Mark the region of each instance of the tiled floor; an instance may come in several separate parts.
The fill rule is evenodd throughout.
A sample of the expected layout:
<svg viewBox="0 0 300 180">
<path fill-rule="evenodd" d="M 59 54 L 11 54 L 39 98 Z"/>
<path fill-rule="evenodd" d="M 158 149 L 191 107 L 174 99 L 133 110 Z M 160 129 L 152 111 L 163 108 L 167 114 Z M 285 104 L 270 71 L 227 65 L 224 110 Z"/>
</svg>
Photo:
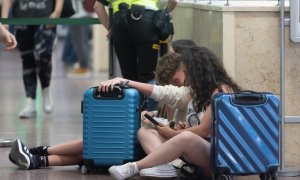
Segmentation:
<svg viewBox="0 0 300 180">
<path fill-rule="evenodd" d="M 40 107 L 37 106 L 38 110 L 36 119 L 18 119 L 18 113 L 25 99 L 25 94 L 23 88 L 23 83 L 21 73 L 21 61 L 18 50 L 11 52 L 0 51 L 0 138 L 20 138 L 28 147 L 45 144 L 51 145 L 74 139 L 82 138 L 82 116 L 80 112 L 82 95 L 85 90 L 89 87 L 95 85 L 100 81 L 107 78 L 107 73 L 102 73 L 94 74 L 92 78 L 88 79 L 74 80 L 66 78 L 64 68 L 60 57 L 61 53 L 61 44 L 55 45 L 55 51 L 53 59 L 53 70 L 51 86 L 53 100 L 55 105 L 53 114 L 49 115 L 45 115 Z M 82 175 L 77 166 L 63 167 L 58 167 L 28 171 L 24 170 L 18 170 L 8 159 L 8 155 L 10 148 L 4 147 L 0 147 L 0 179 L 20 179 L 24 180 L 55 179 L 81 179 L 85 180 L 90 179 L 111 179 L 109 175 Z M 37 105 L 41 104 L 41 90 L 38 90 Z"/>
<path fill-rule="evenodd" d="M 107 78 L 107 73 L 101 73 L 93 74 L 93 77 L 89 79 L 73 80 L 66 78 L 64 69 L 60 59 L 61 46 L 57 43 L 55 50 L 53 61 L 54 68 L 51 86 L 52 94 L 55 105 L 54 113 L 50 115 L 45 115 L 42 111 L 41 107 L 38 107 L 38 113 L 36 119 L 18 119 L 18 113 L 25 100 L 21 74 L 21 61 L 17 50 L 9 52 L 0 51 L 0 138 L 20 138 L 27 146 L 46 145 L 51 145 L 82 137 L 82 116 L 80 112 L 81 102 L 83 92 L 89 87 L 95 85 L 102 80 Z M 107 180 L 112 178 L 106 173 L 97 173 L 84 175 L 79 171 L 77 166 L 59 167 L 53 167 L 44 169 L 32 170 L 18 170 L 8 159 L 9 147 L 0 147 L 0 179 L 19 180 L 42 180 L 40 179 L 55 180 L 63 179 L 66 180 L 79 180 L 100 179 Z M 234 179 L 246 180 L 259 179 L 257 176 L 250 176 L 246 177 L 238 177 Z M 287 180 L 293 180 L 300 179 L 300 177 L 288 178 L 281 177 L 278 179 Z M 40 95 L 41 91 L 39 89 L 37 100 L 39 105 L 41 103 Z M 142 179 L 136 177 L 133 179 Z"/>
</svg>

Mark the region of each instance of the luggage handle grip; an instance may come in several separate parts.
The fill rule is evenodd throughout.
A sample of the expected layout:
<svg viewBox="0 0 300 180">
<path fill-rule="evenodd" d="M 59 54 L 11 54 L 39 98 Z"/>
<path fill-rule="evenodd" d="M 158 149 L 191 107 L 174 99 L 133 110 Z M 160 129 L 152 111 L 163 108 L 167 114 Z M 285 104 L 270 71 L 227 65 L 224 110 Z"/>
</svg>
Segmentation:
<svg viewBox="0 0 300 180">
<path fill-rule="evenodd" d="M 248 91 L 243 91 L 236 93 L 233 94 L 233 103 L 243 105 L 253 105 L 264 104 L 266 101 L 266 96 L 263 94 L 253 91 L 246 90 Z"/>
<path fill-rule="evenodd" d="M 108 92 L 103 92 L 99 90 L 98 91 L 98 87 L 94 87 L 93 94 L 94 98 L 97 99 L 121 99 L 123 96 L 123 89 L 119 86 L 115 86 L 114 85 L 113 90 L 112 90 Z"/>
</svg>

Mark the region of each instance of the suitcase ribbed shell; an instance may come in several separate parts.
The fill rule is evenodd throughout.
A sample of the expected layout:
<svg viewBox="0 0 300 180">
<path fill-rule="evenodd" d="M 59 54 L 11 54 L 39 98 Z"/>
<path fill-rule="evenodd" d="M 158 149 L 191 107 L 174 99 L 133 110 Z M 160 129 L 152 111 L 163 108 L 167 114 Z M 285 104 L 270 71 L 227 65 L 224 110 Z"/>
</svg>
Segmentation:
<svg viewBox="0 0 300 180">
<path fill-rule="evenodd" d="M 106 166 L 122 164 L 126 162 L 135 160 L 137 155 L 136 149 L 137 141 L 137 131 L 140 126 L 139 108 L 140 104 L 140 96 L 137 90 L 133 89 L 123 89 L 124 96 L 120 99 L 108 98 L 95 98 L 93 95 L 93 88 L 90 88 L 85 92 L 82 106 L 83 112 L 83 156 L 84 160 L 93 160 L 94 166 Z"/>
<path fill-rule="evenodd" d="M 239 175 L 266 173 L 270 171 L 276 171 L 279 164 L 279 101 L 277 97 L 270 93 L 264 93 L 265 98 L 265 102 L 261 104 L 235 104 L 233 101 L 234 94 L 229 94 L 221 93 L 214 98 L 213 106 L 212 143 L 212 151 L 213 155 L 212 164 L 213 171 L 221 174 L 225 172 L 231 174 L 241 174 Z"/>
</svg>

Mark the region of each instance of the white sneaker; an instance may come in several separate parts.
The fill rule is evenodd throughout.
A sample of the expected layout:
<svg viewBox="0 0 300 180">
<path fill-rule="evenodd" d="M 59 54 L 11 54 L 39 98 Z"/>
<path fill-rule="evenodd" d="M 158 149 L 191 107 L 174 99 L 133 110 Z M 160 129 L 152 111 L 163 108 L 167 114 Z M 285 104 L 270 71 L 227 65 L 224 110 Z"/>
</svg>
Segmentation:
<svg viewBox="0 0 300 180">
<path fill-rule="evenodd" d="M 50 93 L 50 90 L 48 86 L 46 89 L 45 87 L 42 91 L 43 107 L 44 112 L 47 114 L 49 114 L 53 112 L 53 105 Z"/>
<path fill-rule="evenodd" d="M 35 117 L 36 113 L 35 102 L 35 100 L 31 98 L 26 98 L 26 103 L 25 107 L 21 110 L 19 114 L 19 118 L 30 118 Z"/>
<path fill-rule="evenodd" d="M 174 166 L 174 167 L 179 169 L 185 164 L 187 164 L 183 161 L 181 160 L 183 159 L 178 158 L 174 160 L 169 163 L 170 165 Z"/>
<path fill-rule="evenodd" d="M 161 165 L 155 166 L 151 168 L 148 168 L 140 170 L 140 176 L 158 177 L 170 178 L 173 177 L 178 177 L 176 169 L 171 165 L 169 164 L 165 164 Z"/>
<path fill-rule="evenodd" d="M 130 162 L 123 165 L 117 166 L 112 166 L 108 169 L 110 174 L 114 179 L 119 180 L 127 179 L 128 178 L 138 174 L 139 172 L 139 171 L 135 162 L 132 163 Z"/>
</svg>

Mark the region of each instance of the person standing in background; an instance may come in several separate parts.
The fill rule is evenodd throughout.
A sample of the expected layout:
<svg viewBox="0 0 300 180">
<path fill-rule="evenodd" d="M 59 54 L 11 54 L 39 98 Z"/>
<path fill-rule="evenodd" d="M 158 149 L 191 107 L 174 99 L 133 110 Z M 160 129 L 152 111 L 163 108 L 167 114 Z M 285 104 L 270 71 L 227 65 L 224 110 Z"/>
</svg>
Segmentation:
<svg viewBox="0 0 300 180">
<path fill-rule="evenodd" d="M 23 80 L 25 88 L 26 98 L 26 103 L 19 114 L 19 118 L 31 118 L 36 116 L 36 109 L 35 104 L 37 85 L 37 80 L 40 80 L 42 91 L 43 109 L 46 114 L 52 113 L 53 109 L 53 105 L 50 93 L 50 84 L 52 69 L 51 56 L 52 58 L 53 43 L 56 36 L 56 28 L 51 25 L 15 25 L 15 35 L 18 42 L 18 48 L 21 54 L 23 71 Z M 11 7 L 13 17 L 40 17 L 59 18 L 62 10 L 64 1 L 62 0 L 23 0 L 13 1 L 12 7 L 11 6 L 12 0 L 3 0 L 2 7 L 2 18 L 7 18 Z"/>
<path fill-rule="evenodd" d="M 138 0 L 134 1 L 130 0 L 116 0 L 111 3 L 113 13 L 112 24 L 110 24 L 108 14 L 104 7 L 110 4 L 110 0 L 97 0 L 94 6 L 95 11 L 98 16 L 100 21 L 108 31 L 108 37 L 112 36 L 112 40 L 117 57 L 119 62 L 122 75 L 125 78 L 136 81 L 155 84 L 154 78 L 154 73 L 157 62 L 159 50 L 159 44 L 160 36 L 159 31 L 154 28 L 153 23 L 154 16 L 155 16 L 158 9 L 158 0 Z M 166 8 L 171 12 L 176 6 L 177 0 L 169 0 Z M 153 110 L 157 107 L 149 107 L 149 100 L 147 98 L 148 110 Z"/>
<path fill-rule="evenodd" d="M 79 67 L 73 67 L 67 75 L 68 78 L 85 78 L 90 77 L 90 58 L 91 60 L 90 53 L 90 49 L 91 49 L 89 44 L 90 26 L 88 25 L 71 25 L 73 26 L 69 26 L 69 31 L 70 39 L 76 55 L 76 57 L 79 63 Z M 76 13 L 71 17 L 74 18 L 84 18 L 89 17 L 92 15 L 90 13 L 85 10 L 83 5 L 84 1 L 82 0 L 73 0 L 73 6 L 74 8 Z"/>
</svg>

